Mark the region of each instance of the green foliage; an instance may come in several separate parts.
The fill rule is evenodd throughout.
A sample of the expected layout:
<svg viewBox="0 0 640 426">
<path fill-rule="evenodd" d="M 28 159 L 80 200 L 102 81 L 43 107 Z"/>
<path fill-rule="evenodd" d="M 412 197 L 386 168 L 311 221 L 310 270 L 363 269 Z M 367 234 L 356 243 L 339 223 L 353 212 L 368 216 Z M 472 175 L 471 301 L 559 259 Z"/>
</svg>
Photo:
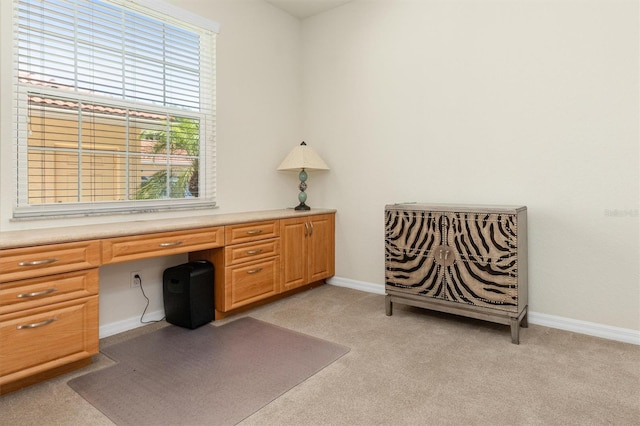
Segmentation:
<svg viewBox="0 0 640 426">
<path fill-rule="evenodd" d="M 195 157 L 189 166 L 177 167 L 170 167 L 169 177 L 166 169 L 156 172 L 143 183 L 136 194 L 136 199 L 186 198 L 191 196 L 198 197 L 199 193 L 199 163 L 198 159 L 200 144 L 199 121 L 192 119 L 180 117 L 171 120 L 168 124 L 169 130 L 144 130 L 140 135 L 140 139 L 156 141 L 152 147 L 152 154 L 175 154 L 186 155 Z M 169 190 L 167 196 L 167 186 Z"/>
</svg>

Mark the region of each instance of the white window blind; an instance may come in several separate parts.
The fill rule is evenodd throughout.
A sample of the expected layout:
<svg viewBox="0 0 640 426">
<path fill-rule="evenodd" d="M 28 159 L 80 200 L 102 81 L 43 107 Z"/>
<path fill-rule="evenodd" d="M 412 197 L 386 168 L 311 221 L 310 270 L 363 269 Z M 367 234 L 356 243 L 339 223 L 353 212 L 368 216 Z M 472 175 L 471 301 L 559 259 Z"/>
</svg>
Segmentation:
<svg viewBox="0 0 640 426">
<path fill-rule="evenodd" d="M 57 0 L 14 0 L 14 75 L 16 182 L 16 203 L 13 217 L 34 217 L 210 207 L 215 205 L 215 40 L 216 24 L 196 25 L 174 17 L 182 15 L 201 24 L 202 17 L 191 18 L 184 12 L 164 3 L 148 2 L 166 9 L 161 13 L 131 1 Z"/>
</svg>

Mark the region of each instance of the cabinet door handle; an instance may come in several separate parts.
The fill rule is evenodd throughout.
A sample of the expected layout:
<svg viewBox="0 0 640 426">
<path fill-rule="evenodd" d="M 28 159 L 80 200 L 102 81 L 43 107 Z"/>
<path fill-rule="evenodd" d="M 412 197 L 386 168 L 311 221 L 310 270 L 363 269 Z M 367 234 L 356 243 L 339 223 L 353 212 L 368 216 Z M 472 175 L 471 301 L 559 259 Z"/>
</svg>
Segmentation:
<svg viewBox="0 0 640 426">
<path fill-rule="evenodd" d="M 314 227 L 313 228 L 313 223 L 311 222 L 309 222 L 310 231 L 309 234 L 310 237 L 313 233 Z"/>
<path fill-rule="evenodd" d="M 18 298 L 28 298 L 40 296 L 52 293 L 58 290 L 55 288 L 51 288 L 37 292 L 23 293 L 16 296 Z"/>
<path fill-rule="evenodd" d="M 263 249 L 257 249 L 253 250 L 249 250 L 247 251 L 247 255 L 254 255 L 259 254 L 263 252 Z"/>
<path fill-rule="evenodd" d="M 47 320 L 46 320 L 36 323 L 21 325 L 17 326 L 17 330 L 28 329 L 36 328 L 40 327 L 45 326 L 57 320 L 57 318 L 51 318 Z"/>
<path fill-rule="evenodd" d="M 309 229 L 308 224 L 306 221 L 304 224 L 305 228 L 304 235 L 306 238 L 309 234 Z"/>
<path fill-rule="evenodd" d="M 256 268 L 258 269 L 249 270 L 248 269 L 247 274 L 254 274 L 259 272 L 262 271 L 263 268 Z"/>
<path fill-rule="evenodd" d="M 35 266 L 44 265 L 48 264 L 53 263 L 59 260 L 58 258 L 51 258 L 49 259 L 38 260 L 32 261 L 27 261 L 21 262 L 17 265 L 22 266 Z"/>
<path fill-rule="evenodd" d="M 171 242 L 161 243 L 160 242 L 159 247 L 168 247 L 177 246 L 183 244 L 183 241 L 173 241 L 175 242 Z"/>
<path fill-rule="evenodd" d="M 261 229 L 257 229 L 259 230 L 251 230 L 246 232 L 247 235 L 253 235 L 260 234 L 264 231 Z"/>
</svg>

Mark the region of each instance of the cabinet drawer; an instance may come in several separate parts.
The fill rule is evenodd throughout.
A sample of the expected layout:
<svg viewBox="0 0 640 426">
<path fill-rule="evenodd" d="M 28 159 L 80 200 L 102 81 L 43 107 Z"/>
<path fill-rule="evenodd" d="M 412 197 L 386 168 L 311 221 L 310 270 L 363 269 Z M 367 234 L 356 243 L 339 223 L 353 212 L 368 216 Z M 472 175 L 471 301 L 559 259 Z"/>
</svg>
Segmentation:
<svg viewBox="0 0 640 426">
<path fill-rule="evenodd" d="M 225 306 L 220 310 L 224 311 L 232 309 L 260 300 L 278 293 L 278 289 L 280 265 L 279 256 L 268 260 L 226 268 L 225 302 Z"/>
<path fill-rule="evenodd" d="M 66 243 L 25 248 L 9 249 L 0 251 L 0 282 L 13 281 L 89 268 L 98 267 L 100 263 L 100 241 L 83 241 L 82 242 Z"/>
<path fill-rule="evenodd" d="M 234 245 L 225 247 L 225 261 L 227 266 L 234 265 L 250 261 L 253 261 L 279 255 L 280 249 L 280 243 L 279 239 L 272 239 L 263 241 Z"/>
<path fill-rule="evenodd" d="M 115 263 L 194 251 L 224 246 L 224 227 L 209 228 L 150 234 L 121 237 L 103 240 L 102 247 L 102 259 L 104 264 Z"/>
<path fill-rule="evenodd" d="M 0 385 L 17 380 L 53 368 L 89 357 L 98 353 L 98 295 L 53 305 L 45 309 L 40 308 L 27 311 L 19 315 L 13 314 L 0 316 Z"/>
<path fill-rule="evenodd" d="M 0 315 L 21 310 L 29 309 L 48 304 L 56 303 L 98 294 L 98 285 L 99 277 L 98 268 L 87 270 L 49 276 L 5 284 L 0 284 Z"/>
<path fill-rule="evenodd" d="M 227 245 L 271 238 L 279 236 L 279 225 L 278 221 L 267 221 L 263 222 L 256 222 L 252 223 L 227 226 L 225 238 Z"/>
</svg>

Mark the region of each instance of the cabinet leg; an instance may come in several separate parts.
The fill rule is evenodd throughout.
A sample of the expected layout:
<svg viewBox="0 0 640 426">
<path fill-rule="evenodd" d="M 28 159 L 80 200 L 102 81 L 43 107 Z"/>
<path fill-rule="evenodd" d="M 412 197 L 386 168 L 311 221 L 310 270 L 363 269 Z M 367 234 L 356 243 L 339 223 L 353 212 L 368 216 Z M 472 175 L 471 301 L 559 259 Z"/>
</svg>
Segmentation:
<svg viewBox="0 0 640 426">
<path fill-rule="evenodd" d="M 385 298 L 385 302 L 386 314 L 387 316 L 391 316 L 392 314 L 392 303 L 391 299 L 389 295 L 386 295 Z"/>
<path fill-rule="evenodd" d="M 520 323 L 520 326 L 524 328 L 528 328 L 528 309 L 526 308 L 525 307 L 524 314 Z"/>
<path fill-rule="evenodd" d="M 510 322 L 511 336 L 513 345 L 514 344 L 519 344 L 519 322 L 520 322 L 518 318 L 511 318 Z"/>
</svg>

